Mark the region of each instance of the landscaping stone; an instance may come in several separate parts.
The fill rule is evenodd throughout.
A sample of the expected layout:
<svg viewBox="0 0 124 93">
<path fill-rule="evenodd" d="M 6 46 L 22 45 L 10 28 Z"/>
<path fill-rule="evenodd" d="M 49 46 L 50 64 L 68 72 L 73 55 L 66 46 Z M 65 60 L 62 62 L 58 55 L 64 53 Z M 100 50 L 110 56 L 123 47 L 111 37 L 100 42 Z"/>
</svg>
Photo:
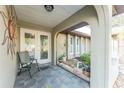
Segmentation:
<svg viewBox="0 0 124 93">
<path fill-rule="evenodd" d="M 77 68 L 73 68 L 63 63 L 59 63 L 58 65 L 67 70 L 81 78 L 89 82 L 90 81 L 90 77 L 89 79 L 88 75 L 84 75 L 81 70 Z"/>
</svg>

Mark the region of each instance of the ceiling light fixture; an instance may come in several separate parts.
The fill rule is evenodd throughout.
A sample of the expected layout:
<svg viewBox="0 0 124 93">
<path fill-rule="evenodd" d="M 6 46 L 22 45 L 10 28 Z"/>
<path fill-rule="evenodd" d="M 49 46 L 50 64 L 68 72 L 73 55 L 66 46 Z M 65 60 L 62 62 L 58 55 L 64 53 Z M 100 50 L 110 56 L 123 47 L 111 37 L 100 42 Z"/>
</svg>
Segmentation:
<svg viewBox="0 0 124 93">
<path fill-rule="evenodd" d="M 45 10 L 49 12 L 52 12 L 54 10 L 54 6 L 52 5 L 44 5 Z"/>
</svg>

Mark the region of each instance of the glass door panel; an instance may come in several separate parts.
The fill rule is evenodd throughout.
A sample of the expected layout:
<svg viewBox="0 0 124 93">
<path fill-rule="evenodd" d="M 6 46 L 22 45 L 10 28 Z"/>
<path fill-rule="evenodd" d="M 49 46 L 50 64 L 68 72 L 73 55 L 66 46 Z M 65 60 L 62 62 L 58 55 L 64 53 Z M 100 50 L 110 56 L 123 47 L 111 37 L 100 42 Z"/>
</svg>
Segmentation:
<svg viewBox="0 0 124 93">
<path fill-rule="evenodd" d="M 48 47 L 49 49 L 48 40 L 48 36 L 42 35 L 40 35 L 40 59 L 48 59 Z"/>
<path fill-rule="evenodd" d="M 31 57 L 35 57 L 37 59 L 38 63 L 42 64 L 51 62 L 51 34 L 46 32 L 37 31 L 28 29 L 21 28 L 20 31 L 20 51 L 28 51 Z"/>
<path fill-rule="evenodd" d="M 29 55 L 35 57 L 35 34 L 29 33 L 25 33 L 24 38 L 25 36 L 25 51 L 27 51 L 31 54 Z"/>
</svg>

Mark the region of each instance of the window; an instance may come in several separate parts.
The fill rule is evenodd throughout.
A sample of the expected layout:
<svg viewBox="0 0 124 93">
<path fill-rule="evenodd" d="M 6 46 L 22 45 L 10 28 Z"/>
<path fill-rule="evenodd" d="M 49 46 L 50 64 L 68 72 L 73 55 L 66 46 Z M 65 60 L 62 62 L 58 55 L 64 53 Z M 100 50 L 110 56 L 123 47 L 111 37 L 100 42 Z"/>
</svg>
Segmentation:
<svg viewBox="0 0 124 93">
<path fill-rule="evenodd" d="M 70 53 L 73 53 L 73 44 L 74 46 L 73 41 L 73 36 L 71 36 L 70 41 Z"/>
<path fill-rule="evenodd" d="M 79 37 L 77 37 L 77 52 L 79 53 L 80 46 L 79 43 Z"/>
<path fill-rule="evenodd" d="M 48 36 L 42 35 L 40 35 L 41 48 L 40 51 L 41 51 L 40 54 L 40 58 L 43 59 L 47 59 L 48 57 Z"/>
<path fill-rule="evenodd" d="M 73 43 L 73 38 L 71 36 L 71 46 Z"/>
<path fill-rule="evenodd" d="M 35 34 L 29 33 L 25 33 L 25 51 L 28 51 L 30 54 L 30 56 L 35 56 Z"/>
</svg>

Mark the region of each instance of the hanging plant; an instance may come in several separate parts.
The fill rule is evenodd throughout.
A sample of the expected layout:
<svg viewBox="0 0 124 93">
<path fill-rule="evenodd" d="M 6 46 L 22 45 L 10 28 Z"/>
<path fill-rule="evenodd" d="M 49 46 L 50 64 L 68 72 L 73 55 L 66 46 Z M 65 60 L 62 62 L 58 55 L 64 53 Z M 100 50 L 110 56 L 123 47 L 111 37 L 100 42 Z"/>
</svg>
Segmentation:
<svg viewBox="0 0 124 93">
<path fill-rule="evenodd" d="M 12 58 L 15 53 L 15 48 L 16 46 L 15 41 L 16 37 L 15 39 L 16 35 L 16 32 L 15 34 L 16 29 L 16 25 L 15 16 L 12 14 L 14 14 L 13 11 L 13 7 L 12 6 L 8 6 L 7 11 L 8 15 L 7 15 L 2 11 L 0 11 L 0 13 L 3 19 L 5 27 L 4 33 L 4 37 L 2 43 L 2 45 L 5 45 L 7 42 L 7 54 L 11 54 Z"/>
</svg>

